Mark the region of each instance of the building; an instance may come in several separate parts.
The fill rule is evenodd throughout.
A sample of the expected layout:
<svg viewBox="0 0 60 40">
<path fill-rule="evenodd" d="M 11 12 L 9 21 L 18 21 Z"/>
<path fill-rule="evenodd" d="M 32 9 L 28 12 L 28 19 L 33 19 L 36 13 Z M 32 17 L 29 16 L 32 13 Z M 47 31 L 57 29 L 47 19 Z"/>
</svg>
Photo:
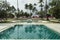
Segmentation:
<svg viewBox="0 0 60 40">
<path fill-rule="evenodd" d="M 30 17 L 35 18 L 39 18 L 39 15 L 33 15 Z"/>
</svg>

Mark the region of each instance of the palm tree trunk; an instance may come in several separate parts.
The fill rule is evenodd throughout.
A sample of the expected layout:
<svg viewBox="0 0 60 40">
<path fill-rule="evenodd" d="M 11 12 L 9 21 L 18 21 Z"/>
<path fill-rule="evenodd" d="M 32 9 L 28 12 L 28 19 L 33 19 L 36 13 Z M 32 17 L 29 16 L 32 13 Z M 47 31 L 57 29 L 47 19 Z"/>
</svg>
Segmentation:
<svg viewBox="0 0 60 40">
<path fill-rule="evenodd" d="M 47 0 L 46 1 L 46 19 L 49 20 L 49 18 L 47 12 Z"/>
<path fill-rule="evenodd" d="M 31 9 L 30 11 L 30 19 L 31 17 Z"/>
</svg>

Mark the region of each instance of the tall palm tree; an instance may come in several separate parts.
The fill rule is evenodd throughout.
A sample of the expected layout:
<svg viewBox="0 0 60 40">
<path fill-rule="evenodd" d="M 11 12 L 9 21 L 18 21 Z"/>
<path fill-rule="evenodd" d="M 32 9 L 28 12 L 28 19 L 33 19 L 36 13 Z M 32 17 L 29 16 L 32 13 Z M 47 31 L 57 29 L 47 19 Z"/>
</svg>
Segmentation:
<svg viewBox="0 0 60 40">
<path fill-rule="evenodd" d="M 29 10 L 28 9 L 28 4 L 25 4 L 25 9 Z"/>
<path fill-rule="evenodd" d="M 43 8 L 44 4 L 43 6 L 43 0 L 39 0 L 40 5 L 38 6 L 41 7 L 40 14 L 40 15 L 43 20 Z"/>
<path fill-rule="evenodd" d="M 37 10 L 35 6 L 32 10 L 33 12 Z"/>
<path fill-rule="evenodd" d="M 33 12 L 37 13 L 37 11 L 38 11 L 36 7 L 38 5 L 35 3 L 34 2 L 34 6 L 32 10 Z"/>
<path fill-rule="evenodd" d="M 48 8 L 49 8 L 48 3 L 47 5 L 47 0 L 46 1 L 45 7 L 45 11 L 46 15 L 45 13 L 47 20 L 49 20 Z"/>
<path fill-rule="evenodd" d="M 33 14 L 32 13 L 33 5 L 30 3 L 28 6 L 29 11 L 30 9 L 30 14 Z M 32 15 L 29 16 L 31 17 Z"/>
<path fill-rule="evenodd" d="M 15 7 L 14 6 L 10 7 L 12 8 L 12 11 L 16 11 Z"/>
<path fill-rule="evenodd" d="M 37 10 L 36 7 L 33 7 L 32 12 L 34 13 L 35 11 L 35 14 Z"/>
<path fill-rule="evenodd" d="M 43 4 L 43 0 L 39 0 L 40 5 L 41 9 L 41 11 L 43 11 L 43 7 L 42 9 L 43 5 L 42 2 Z"/>
<path fill-rule="evenodd" d="M 33 6 L 30 2 L 29 6 L 30 14 L 33 8 Z"/>
<path fill-rule="evenodd" d="M 34 3 L 34 7 L 35 6 L 38 4 Z"/>
<path fill-rule="evenodd" d="M 22 9 L 20 13 L 21 13 L 21 16 L 24 16 L 24 13 Z"/>
</svg>

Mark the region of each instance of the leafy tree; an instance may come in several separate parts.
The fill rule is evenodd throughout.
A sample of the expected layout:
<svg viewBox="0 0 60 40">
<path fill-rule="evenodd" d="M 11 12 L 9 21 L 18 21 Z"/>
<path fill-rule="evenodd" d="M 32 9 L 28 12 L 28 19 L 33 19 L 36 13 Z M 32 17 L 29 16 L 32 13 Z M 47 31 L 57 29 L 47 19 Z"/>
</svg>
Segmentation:
<svg viewBox="0 0 60 40">
<path fill-rule="evenodd" d="M 30 13 L 29 15 L 31 18 L 32 14 L 32 13 Z"/>
<path fill-rule="evenodd" d="M 22 9 L 20 13 L 22 17 L 23 15 L 24 17 L 24 13 Z"/>
<path fill-rule="evenodd" d="M 14 6 L 9 6 L 11 5 L 7 2 L 3 1 L 2 5 L 0 7 L 1 8 L 0 11 L 0 18 L 8 20 L 6 19 L 9 18 L 13 18 L 14 16 L 12 13 L 17 10 L 15 8 Z"/>
<path fill-rule="evenodd" d="M 25 13 L 25 16 L 28 17 L 29 17 L 29 15 L 26 11 Z"/>
<path fill-rule="evenodd" d="M 51 7 L 49 11 L 56 19 L 59 19 L 60 17 L 60 0 L 52 0 L 52 2 L 50 4 Z"/>
<path fill-rule="evenodd" d="M 38 13 L 43 20 L 43 16 L 45 16 L 44 13 L 45 15 L 45 11 L 39 11 L 38 10 L 37 15 Z"/>
<path fill-rule="evenodd" d="M 8 16 L 8 18 L 14 18 L 14 15 L 11 13 L 9 13 Z"/>
<path fill-rule="evenodd" d="M 0 10 L 0 18 L 2 19 L 6 19 L 7 17 L 7 15 L 6 10 Z"/>
<path fill-rule="evenodd" d="M 5 19 L 7 19 L 7 11 L 6 10 L 9 5 L 10 4 L 8 4 L 4 1 L 3 1 L 0 7 L 0 18 Z M 7 4 L 7 5 L 6 6 L 6 4 Z"/>
<path fill-rule="evenodd" d="M 17 19 L 21 17 L 23 15 L 19 14 L 21 13 L 19 9 L 18 8 L 18 12 L 15 13 L 16 17 L 17 17 Z"/>
<path fill-rule="evenodd" d="M 16 17 L 19 18 L 20 17 L 20 13 L 15 13 Z"/>
<path fill-rule="evenodd" d="M 57 19 L 59 19 L 60 17 L 60 8 L 56 7 L 52 8 L 48 11 L 53 15 L 51 16 L 53 16 Z"/>
</svg>

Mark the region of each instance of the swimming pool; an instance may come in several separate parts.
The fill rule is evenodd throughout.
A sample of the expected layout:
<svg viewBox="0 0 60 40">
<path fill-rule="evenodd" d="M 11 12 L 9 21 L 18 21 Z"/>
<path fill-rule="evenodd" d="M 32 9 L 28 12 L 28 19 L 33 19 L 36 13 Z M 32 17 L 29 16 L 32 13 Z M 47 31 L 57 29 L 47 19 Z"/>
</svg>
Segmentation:
<svg viewBox="0 0 60 40">
<path fill-rule="evenodd" d="M 0 39 L 60 39 L 60 34 L 59 34 L 56 32 L 48 28 L 44 25 L 15 25 L 15 26 L 0 33 Z"/>
</svg>

